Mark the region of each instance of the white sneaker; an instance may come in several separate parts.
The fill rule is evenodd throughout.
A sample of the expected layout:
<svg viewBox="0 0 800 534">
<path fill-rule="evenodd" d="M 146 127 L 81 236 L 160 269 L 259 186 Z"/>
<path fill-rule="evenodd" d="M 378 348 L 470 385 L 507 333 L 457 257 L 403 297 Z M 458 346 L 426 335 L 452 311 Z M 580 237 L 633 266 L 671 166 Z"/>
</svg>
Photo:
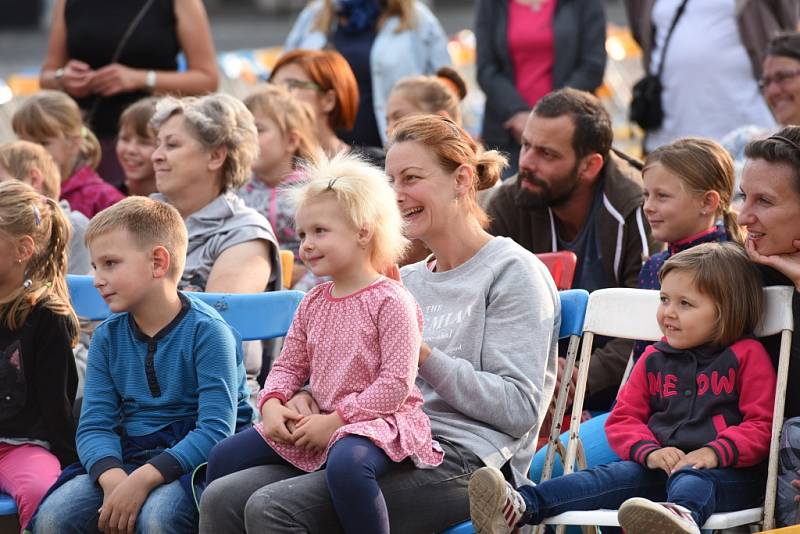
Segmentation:
<svg viewBox="0 0 800 534">
<path fill-rule="evenodd" d="M 627 534 L 700 534 L 700 530 L 690 513 L 685 507 L 671 503 L 658 503 L 642 498 L 637 497 L 626 500 L 618 509 L 618 521 Z"/>
<path fill-rule="evenodd" d="M 525 503 L 522 497 L 505 479 L 500 470 L 492 467 L 483 467 L 474 472 L 469 481 L 469 496 L 471 517 L 475 531 L 479 534 L 509 534 L 514 530 L 526 509 Z"/>
</svg>

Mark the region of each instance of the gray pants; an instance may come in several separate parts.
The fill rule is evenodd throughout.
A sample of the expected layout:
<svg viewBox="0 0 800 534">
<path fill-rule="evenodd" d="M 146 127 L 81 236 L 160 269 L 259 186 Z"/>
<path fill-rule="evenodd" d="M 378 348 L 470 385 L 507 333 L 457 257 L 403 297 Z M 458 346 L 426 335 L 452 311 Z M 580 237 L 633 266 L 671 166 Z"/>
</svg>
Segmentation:
<svg viewBox="0 0 800 534">
<path fill-rule="evenodd" d="M 338 533 L 342 531 L 329 495 L 324 472 L 305 473 L 290 466 L 260 466 L 241 471 L 215 480 L 203 493 L 200 509 L 200 532 L 209 534 L 242 532 L 257 533 Z M 378 480 L 387 504 L 392 534 L 422 534 L 440 532 L 453 525 L 469 519 L 467 487 L 471 473 L 484 465 L 476 455 L 462 447 L 437 438 L 445 452 L 444 462 L 436 469 L 416 469 L 410 461 L 405 461 Z"/>
</svg>

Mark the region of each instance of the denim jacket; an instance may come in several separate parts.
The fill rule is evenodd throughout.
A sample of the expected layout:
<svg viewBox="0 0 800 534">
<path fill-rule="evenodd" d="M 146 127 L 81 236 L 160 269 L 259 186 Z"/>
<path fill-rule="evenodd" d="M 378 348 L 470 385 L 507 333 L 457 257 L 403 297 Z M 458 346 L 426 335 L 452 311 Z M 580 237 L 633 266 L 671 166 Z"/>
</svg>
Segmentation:
<svg viewBox="0 0 800 534">
<path fill-rule="evenodd" d="M 450 65 L 451 61 L 447 49 L 447 37 L 438 20 L 428 7 L 415 0 L 415 26 L 409 30 L 396 32 L 400 19 L 395 16 L 388 18 L 377 34 L 370 53 L 370 62 L 374 110 L 379 131 L 383 140 L 386 141 L 386 105 L 390 91 L 397 81 L 408 76 L 434 74 L 442 66 Z M 328 46 L 328 35 L 312 28 L 323 5 L 321 0 L 316 0 L 308 5 L 298 17 L 284 45 L 285 50 L 299 49 L 321 49 Z"/>
</svg>

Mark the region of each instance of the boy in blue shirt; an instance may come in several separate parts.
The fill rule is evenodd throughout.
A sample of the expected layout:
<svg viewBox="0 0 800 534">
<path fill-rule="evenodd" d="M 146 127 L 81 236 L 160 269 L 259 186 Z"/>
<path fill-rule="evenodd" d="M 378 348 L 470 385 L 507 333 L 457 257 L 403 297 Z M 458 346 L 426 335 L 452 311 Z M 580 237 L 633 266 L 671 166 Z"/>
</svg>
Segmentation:
<svg viewBox="0 0 800 534">
<path fill-rule="evenodd" d="M 95 285 L 114 314 L 96 329 L 90 346 L 83 405 L 76 438 L 79 458 L 85 473 L 60 482 L 42 504 L 35 519 L 34 532 L 196 532 L 198 518 L 190 481 L 193 470 L 206 461 L 210 448 L 240 427 L 249 424 L 252 419 L 239 340 L 214 309 L 177 291 L 186 255 L 187 233 L 182 218 L 172 206 L 142 197 L 130 197 L 99 213 L 92 220 L 85 236 L 95 270 Z"/>
</svg>

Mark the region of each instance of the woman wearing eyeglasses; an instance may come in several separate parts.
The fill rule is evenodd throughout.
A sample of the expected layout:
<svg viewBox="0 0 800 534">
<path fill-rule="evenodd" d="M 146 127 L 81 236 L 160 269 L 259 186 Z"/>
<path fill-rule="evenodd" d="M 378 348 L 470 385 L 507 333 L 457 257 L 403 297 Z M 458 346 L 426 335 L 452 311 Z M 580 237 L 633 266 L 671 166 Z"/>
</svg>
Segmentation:
<svg viewBox="0 0 800 534">
<path fill-rule="evenodd" d="M 779 34 L 772 38 L 767 48 L 766 55 L 762 64 L 762 75 L 759 84 L 765 101 L 779 125 L 784 126 L 800 124 L 800 33 L 793 32 Z M 745 146 L 749 141 L 765 138 L 773 132 L 775 128 L 765 128 L 754 125 L 748 125 L 736 129 L 725 137 L 721 143 L 730 153 L 734 160 L 738 173 L 740 175 L 745 162 Z"/>
<path fill-rule="evenodd" d="M 351 68 L 343 56 L 337 52 L 328 50 L 306 50 L 300 49 L 285 53 L 277 60 L 268 82 L 286 87 L 294 97 L 310 105 L 316 115 L 318 138 L 323 149 L 329 156 L 350 147 L 337 135 L 337 130 L 349 130 L 353 127 L 358 109 L 359 95 L 358 87 Z"/>
<path fill-rule="evenodd" d="M 798 21 L 797 0 L 624 0 L 633 36 L 642 48 L 645 69 L 654 74 L 661 70 L 663 121 L 659 129 L 648 130 L 644 145 L 647 152 L 681 137 L 695 136 L 721 140 L 732 130 L 743 125 L 752 124 L 765 128 L 774 128 L 774 121 L 761 96 L 757 82 L 762 76 L 762 62 L 770 37 L 778 32 L 796 29 Z M 677 21 L 667 44 L 667 35 L 677 17 Z"/>
<path fill-rule="evenodd" d="M 345 58 L 335 50 L 310 50 L 300 49 L 285 53 L 277 60 L 268 82 L 286 87 L 294 97 L 310 105 L 316 116 L 317 136 L 322 148 L 329 157 L 341 151 L 356 151 L 368 161 L 383 169 L 384 151 L 376 146 L 362 145 L 355 143 L 351 146 L 340 137 L 340 133 L 352 129 L 355 123 L 359 104 L 359 89 L 353 72 Z"/>
</svg>

